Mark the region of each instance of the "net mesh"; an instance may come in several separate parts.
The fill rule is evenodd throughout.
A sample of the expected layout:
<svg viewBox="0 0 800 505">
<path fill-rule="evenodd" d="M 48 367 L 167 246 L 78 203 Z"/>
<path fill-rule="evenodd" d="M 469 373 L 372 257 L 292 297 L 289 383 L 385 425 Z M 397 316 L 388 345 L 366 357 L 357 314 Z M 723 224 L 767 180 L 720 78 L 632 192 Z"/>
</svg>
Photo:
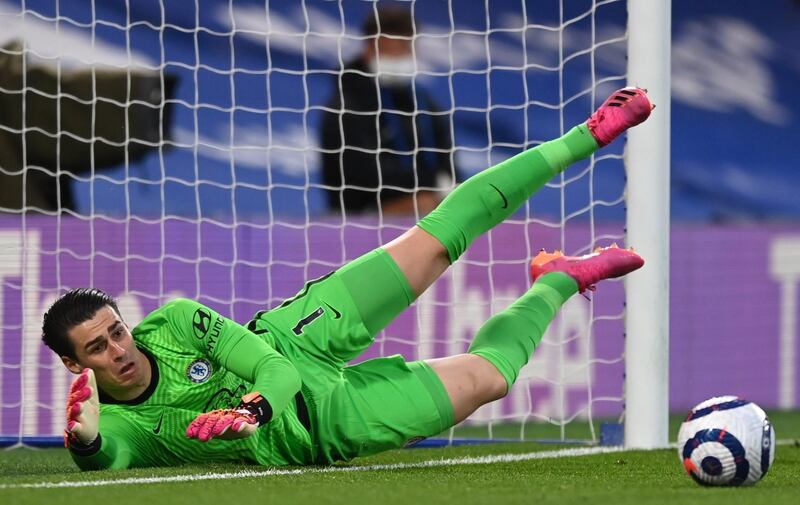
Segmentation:
<svg viewBox="0 0 800 505">
<path fill-rule="evenodd" d="M 446 194 L 456 182 L 512 155 L 561 134 L 582 121 L 613 90 L 625 84 L 625 1 L 498 1 L 400 2 L 413 11 L 414 103 L 410 113 L 381 100 L 379 113 L 414 117 L 433 115 L 443 118 L 452 150 L 425 146 L 421 132 L 410 152 L 441 154 L 450 162 L 433 184 L 416 177 L 413 188 L 390 184 L 376 188 L 347 183 L 349 189 L 366 189 L 382 205 L 386 188 L 416 196 L 403 217 L 380 206 L 367 213 L 329 207 L 328 192 L 336 189 L 322 175 L 322 155 L 344 152 L 325 147 L 319 137 L 326 114 L 337 112 L 333 104 L 340 72 L 365 48 L 362 20 L 384 2 L 155 1 L 0 0 L 0 270 L 2 316 L 0 330 L 0 436 L 13 439 L 58 435 L 63 428 L 62 407 L 70 379 L 59 359 L 40 344 L 41 315 L 58 294 L 73 287 L 96 286 L 118 297 L 121 311 L 131 326 L 160 304 L 178 295 L 193 298 L 244 324 L 258 310 L 275 306 L 313 279 L 399 235 L 423 213 L 420 188 Z M 554 179 L 508 221 L 483 237 L 417 303 L 380 334 L 364 358 L 395 353 L 417 360 L 463 352 L 482 323 L 528 289 L 528 262 L 540 247 L 579 254 L 624 238 L 624 170 L 621 145 L 613 145 Z M 507 398 L 484 407 L 448 437 L 598 439 L 595 420 L 623 414 L 623 284 L 604 283 L 594 302 L 577 297 L 566 305 Z M 408 153 L 395 145 L 376 148 L 345 145 L 373 157 Z M 411 156 L 412 170 L 420 170 L 420 157 Z"/>
</svg>

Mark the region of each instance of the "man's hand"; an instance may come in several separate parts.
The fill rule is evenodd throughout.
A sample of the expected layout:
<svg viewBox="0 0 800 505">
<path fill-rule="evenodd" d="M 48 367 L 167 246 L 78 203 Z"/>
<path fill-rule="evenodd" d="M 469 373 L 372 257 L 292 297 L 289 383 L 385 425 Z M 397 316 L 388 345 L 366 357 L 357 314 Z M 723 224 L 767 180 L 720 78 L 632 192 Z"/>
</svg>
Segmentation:
<svg viewBox="0 0 800 505">
<path fill-rule="evenodd" d="M 91 369 L 85 368 L 77 378 L 72 383 L 66 409 L 67 423 L 65 433 L 65 446 L 69 447 L 70 441 L 76 441 L 83 445 L 89 445 L 97 439 L 98 433 L 98 425 L 100 412 L 99 405 L 98 390 L 94 373 Z"/>
<path fill-rule="evenodd" d="M 253 434 L 259 426 L 255 415 L 244 409 L 219 409 L 200 415 L 191 422 L 186 431 L 187 437 L 206 442 L 213 438 L 228 440 L 245 438 Z"/>
<path fill-rule="evenodd" d="M 190 438 L 196 438 L 205 443 L 212 438 L 217 438 L 228 440 L 244 438 L 253 434 L 259 426 L 268 423 L 272 417 L 272 409 L 268 401 L 259 392 L 252 392 L 243 396 L 240 403 L 236 409 L 221 409 L 206 413 L 200 415 L 191 422 L 186 431 L 186 435 Z"/>
</svg>

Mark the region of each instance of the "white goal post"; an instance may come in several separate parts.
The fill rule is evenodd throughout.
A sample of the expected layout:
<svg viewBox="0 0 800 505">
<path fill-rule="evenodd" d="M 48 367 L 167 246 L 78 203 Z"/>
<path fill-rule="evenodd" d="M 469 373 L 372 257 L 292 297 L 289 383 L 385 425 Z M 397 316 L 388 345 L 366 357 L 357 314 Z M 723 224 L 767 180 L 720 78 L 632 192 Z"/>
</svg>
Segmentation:
<svg viewBox="0 0 800 505">
<path fill-rule="evenodd" d="M 628 241 L 638 249 L 646 260 L 646 267 L 626 279 L 626 325 L 625 446 L 631 448 L 660 448 L 668 445 L 669 365 L 669 334 L 670 152 L 671 0 L 628 0 L 628 79 L 630 84 L 646 86 L 657 109 L 648 121 L 629 132 L 626 157 L 628 211 L 626 215 Z"/>
</svg>

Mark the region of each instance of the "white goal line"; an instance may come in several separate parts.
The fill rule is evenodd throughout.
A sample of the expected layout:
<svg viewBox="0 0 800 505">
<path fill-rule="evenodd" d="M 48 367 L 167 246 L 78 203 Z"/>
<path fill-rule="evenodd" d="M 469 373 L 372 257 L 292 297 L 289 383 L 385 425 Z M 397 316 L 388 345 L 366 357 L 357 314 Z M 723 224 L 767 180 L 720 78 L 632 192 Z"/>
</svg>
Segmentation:
<svg viewBox="0 0 800 505">
<path fill-rule="evenodd" d="M 315 467 L 288 469 L 272 469 L 257 471 L 247 470 L 236 472 L 175 475 L 171 476 L 137 477 L 116 479 L 49 482 L 0 484 L 0 490 L 11 489 L 74 488 L 122 485 L 150 484 L 251 478 L 293 475 L 357 472 L 396 470 L 440 467 L 458 465 L 482 465 L 554 458 L 585 456 L 589 455 L 622 452 L 623 447 L 589 447 L 522 453 L 440 459 L 436 459 L 412 463 L 380 464 L 376 465 Z"/>
</svg>

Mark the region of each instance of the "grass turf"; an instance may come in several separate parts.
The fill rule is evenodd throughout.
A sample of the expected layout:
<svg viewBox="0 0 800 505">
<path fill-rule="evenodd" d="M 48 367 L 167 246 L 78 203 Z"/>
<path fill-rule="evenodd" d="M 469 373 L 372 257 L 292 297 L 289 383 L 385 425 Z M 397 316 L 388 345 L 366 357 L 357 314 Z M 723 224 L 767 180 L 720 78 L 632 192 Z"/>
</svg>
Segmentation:
<svg viewBox="0 0 800 505">
<path fill-rule="evenodd" d="M 706 488 L 696 485 L 683 471 L 675 450 L 633 451 L 585 456 L 472 465 L 459 464 L 424 468 L 414 467 L 355 471 L 309 472 L 293 475 L 275 475 L 230 479 L 49 489 L 2 488 L 23 483 L 125 479 L 135 477 L 165 477 L 216 472 L 264 471 L 261 467 L 230 464 L 130 470 L 113 472 L 77 472 L 66 451 L 59 449 L 19 449 L 0 452 L 0 504 L 106 503 L 116 505 L 234 503 L 238 505 L 279 503 L 378 503 L 382 505 L 422 503 L 464 504 L 477 503 L 545 503 L 638 504 L 642 503 L 769 504 L 795 503 L 800 495 L 800 441 L 777 447 L 777 460 L 765 479 L 752 488 Z M 357 459 L 344 466 L 411 464 L 439 459 L 555 450 L 558 446 L 525 442 L 519 443 L 392 451 L 368 458 Z M 771 415 L 780 439 L 800 438 L 800 413 Z"/>
</svg>

